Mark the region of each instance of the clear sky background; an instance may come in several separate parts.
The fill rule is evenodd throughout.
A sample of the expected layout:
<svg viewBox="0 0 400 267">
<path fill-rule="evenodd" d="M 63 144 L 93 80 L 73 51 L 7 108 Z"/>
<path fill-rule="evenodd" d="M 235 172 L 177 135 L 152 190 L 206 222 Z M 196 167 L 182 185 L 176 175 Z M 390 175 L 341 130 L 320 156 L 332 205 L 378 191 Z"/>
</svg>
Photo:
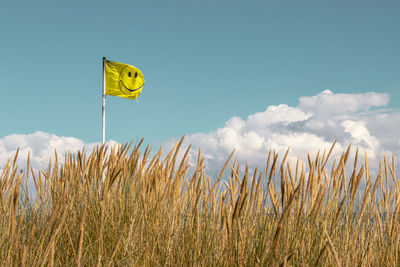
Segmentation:
<svg viewBox="0 0 400 267">
<path fill-rule="evenodd" d="M 15 134 L 26 135 L 39 131 L 61 137 L 74 137 L 85 143 L 101 142 L 101 115 L 102 57 L 136 66 L 142 70 L 146 83 L 138 102 L 108 95 L 106 107 L 107 138 L 123 143 L 142 137 L 150 144 L 159 145 L 184 135 L 194 136 L 198 133 L 210 133 L 222 127 L 234 116 L 245 120 L 249 115 L 265 111 L 269 106 L 283 104 L 293 107 L 298 107 L 300 96 L 316 97 L 327 88 L 334 96 L 367 97 L 362 93 L 375 92 L 380 100 L 366 105 L 373 109 L 379 106 L 397 114 L 400 104 L 400 1 L 339 1 L 229 1 L 225 0 L 183 1 L 43 1 L 13 1 L 5 0 L 0 2 L 0 60 L 0 138 Z M 326 141 L 333 140 L 335 136 L 325 134 L 322 138 Z M 268 134 L 262 141 L 268 145 Z"/>
</svg>

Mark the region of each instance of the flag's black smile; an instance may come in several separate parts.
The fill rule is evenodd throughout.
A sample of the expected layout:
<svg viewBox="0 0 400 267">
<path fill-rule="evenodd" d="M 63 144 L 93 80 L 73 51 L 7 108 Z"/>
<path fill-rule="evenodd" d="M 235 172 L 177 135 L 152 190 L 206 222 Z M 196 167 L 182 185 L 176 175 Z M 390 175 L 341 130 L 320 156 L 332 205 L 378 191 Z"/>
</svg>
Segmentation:
<svg viewBox="0 0 400 267">
<path fill-rule="evenodd" d="M 125 85 L 121 79 L 120 82 L 125 88 L 126 89 L 131 92 L 137 91 L 138 90 L 142 88 L 143 86 L 143 85 L 139 87 L 136 89 L 130 89 L 126 86 Z"/>
</svg>

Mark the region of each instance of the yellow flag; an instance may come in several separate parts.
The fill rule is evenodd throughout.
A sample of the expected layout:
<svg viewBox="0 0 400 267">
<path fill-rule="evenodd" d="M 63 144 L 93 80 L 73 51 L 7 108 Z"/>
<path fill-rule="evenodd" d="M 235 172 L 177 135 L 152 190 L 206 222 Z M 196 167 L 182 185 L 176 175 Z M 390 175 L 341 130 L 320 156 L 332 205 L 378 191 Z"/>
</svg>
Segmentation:
<svg viewBox="0 0 400 267">
<path fill-rule="evenodd" d="M 105 94 L 110 95 L 122 97 L 130 99 L 136 99 L 142 91 L 144 84 L 144 80 L 142 72 L 137 68 L 133 66 L 126 64 L 105 60 L 104 64 L 105 66 L 105 78 L 106 84 Z"/>
</svg>

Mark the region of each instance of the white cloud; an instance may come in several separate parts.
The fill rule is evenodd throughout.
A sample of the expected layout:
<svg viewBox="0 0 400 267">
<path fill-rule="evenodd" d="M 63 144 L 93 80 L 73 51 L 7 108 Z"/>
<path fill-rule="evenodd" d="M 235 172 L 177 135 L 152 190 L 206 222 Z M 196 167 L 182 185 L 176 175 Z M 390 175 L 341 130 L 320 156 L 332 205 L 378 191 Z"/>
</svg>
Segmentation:
<svg viewBox="0 0 400 267">
<path fill-rule="evenodd" d="M 301 121 L 305 120 L 311 116 L 311 114 L 303 112 L 304 111 L 299 109 L 287 106 L 287 105 L 282 104 L 278 106 L 270 106 L 263 112 L 259 112 L 248 116 L 248 120 L 247 123 L 249 127 L 254 127 L 258 128 L 261 126 L 265 127 L 272 124 L 277 123 L 289 124 L 290 122 Z"/>
<path fill-rule="evenodd" d="M 232 149 L 236 149 L 236 156 L 240 162 L 248 162 L 250 166 L 264 167 L 269 150 L 274 150 L 282 156 L 290 146 L 289 158 L 293 160 L 299 157 L 306 160 L 307 154 L 315 156 L 318 150 L 328 150 L 334 141 L 338 140 L 333 153 L 337 156 L 350 144 L 354 147 L 358 147 L 361 155 L 367 152 L 369 159 L 374 160 L 386 153 L 394 153 L 396 157 L 400 156 L 400 139 L 397 133 L 400 123 L 400 111 L 383 109 L 389 101 L 389 95 L 380 93 L 335 94 L 328 89 L 314 96 L 300 98 L 298 106 L 292 107 L 283 104 L 276 106 L 270 106 L 264 111 L 250 115 L 245 119 L 234 117 L 227 121 L 223 127 L 208 133 L 199 133 L 187 136 L 185 140 L 185 145 L 192 144 L 193 164 L 199 147 L 206 156 L 206 163 L 212 175 L 221 167 Z M 169 140 L 168 145 L 173 143 L 177 140 Z"/>
<path fill-rule="evenodd" d="M 75 153 L 79 150 L 85 148 L 85 151 L 90 152 L 97 143 L 85 144 L 82 140 L 72 137 L 60 137 L 53 134 L 38 131 L 30 134 L 12 134 L 0 139 L 0 170 L 3 169 L 8 159 L 13 158 L 18 148 L 19 148 L 19 152 L 17 164 L 20 168 L 24 168 L 28 157 L 28 151 L 30 154 L 30 164 L 34 170 L 40 170 L 46 168 L 48 165 L 49 159 L 53 158 L 56 151 L 59 159 L 59 163 L 62 163 L 64 159 L 64 155 L 68 152 Z M 109 144 L 114 144 L 114 141 L 110 141 Z"/>
<path fill-rule="evenodd" d="M 329 90 L 325 90 L 317 95 L 309 97 L 300 97 L 299 102 L 298 108 L 303 111 L 312 113 L 315 116 L 324 116 L 332 114 L 345 114 L 368 110 L 372 107 L 386 106 L 389 101 L 389 95 L 380 93 L 370 92 L 366 93 L 350 94 L 335 94 Z"/>
</svg>

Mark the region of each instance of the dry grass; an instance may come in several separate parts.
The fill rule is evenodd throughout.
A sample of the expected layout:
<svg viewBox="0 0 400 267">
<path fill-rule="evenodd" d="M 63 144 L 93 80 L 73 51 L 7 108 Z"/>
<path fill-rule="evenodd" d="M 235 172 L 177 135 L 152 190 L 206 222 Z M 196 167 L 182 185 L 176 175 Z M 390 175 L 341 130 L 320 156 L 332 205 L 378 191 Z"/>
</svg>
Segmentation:
<svg viewBox="0 0 400 267">
<path fill-rule="evenodd" d="M 187 150 L 183 160 L 176 162 L 180 143 L 164 158 L 160 152 L 149 159 L 150 150 L 140 151 L 140 144 L 131 149 L 129 144 L 106 153 L 107 147 L 98 147 L 88 156 L 83 152 L 67 156 L 62 166 L 56 160 L 45 170 L 35 174 L 28 165 L 21 173 L 15 163 L 17 156 L 7 164 L 0 176 L 1 219 L 0 224 L 0 264 L 4 266 L 155 266 L 163 265 L 186 266 L 400 266 L 399 234 L 399 187 L 395 172 L 394 161 L 382 160 L 378 177 L 371 177 L 366 156 L 362 166 L 357 165 L 357 154 L 349 176 L 346 172 L 350 148 L 334 161 L 332 170 L 325 170 L 330 153 L 319 155 L 314 159 L 308 158 L 308 167 L 298 163 L 292 170 L 286 160 L 286 155 L 278 162 L 278 155 L 270 151 L 266 168 L 250 176 L 247 165 L 242 171 L 236 160 L 231 164 L 231 155 L 214 183 L 204 173 L 203 158 L 199 152 L 196 170 L 189 174 Z M 33 178 L 38 196 L 30 200 L 27 191 L 28 170 Z M 360 184 L 365 184 L 365 190 L 360 190 Z M 227 180 L 222 179 L 224 173 L 228 175 Z"/>
</svg>

